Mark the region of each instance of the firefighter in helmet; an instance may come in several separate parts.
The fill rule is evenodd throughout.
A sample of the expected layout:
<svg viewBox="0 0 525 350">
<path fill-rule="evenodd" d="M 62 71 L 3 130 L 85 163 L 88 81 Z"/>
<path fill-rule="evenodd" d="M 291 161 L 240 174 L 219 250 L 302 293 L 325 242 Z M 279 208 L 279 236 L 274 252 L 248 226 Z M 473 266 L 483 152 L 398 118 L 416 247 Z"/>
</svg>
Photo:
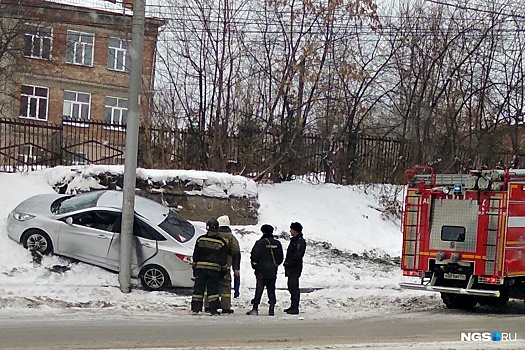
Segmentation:
<svg viewBox="0 0 525 350">
<path fill-rule="evenodd" d="M 231 275 L 230 268 L 233 269 L 234 277 L 240 277 L 240 263 L 241 257 L 239 243 L 237 239 L 233 234 L 229 226 L 230 222 L 229 218 L 226 214 L 217 218 L 219 224 L 218 233 L 218 237 L 222 238 L 225 241 L 228 248 L 228 258 L 227 269 L 228 271 L 221 280 L 219 289 L 221 310 L 223 314 L 230 314 L 234 312 L 231 306 L 231 284 L 232 280 Z M 205 295 L 204 302 L 205 311 L 209 308 L 207 297 Z"/>
<path fill-rule="evenodd" d="M 209 302 L 209 312 L 213 315 L 219 315 L 218 309 L 220 305 L 219 300 L 219 285 L 222 278 L 227 271 L 228 250 L 226 242 L 222 238 L 218 237 L 219 222 L 213 218 L 208 221 L 206 226 L 207 230 L 206 234 L 198 238 L 195 245 L 193 256 L 193 269 L 195 281 L 191 304 L 191 310 L 195 313 L 202 311 L 204 293 L 207 290 Z"/>
</svg>

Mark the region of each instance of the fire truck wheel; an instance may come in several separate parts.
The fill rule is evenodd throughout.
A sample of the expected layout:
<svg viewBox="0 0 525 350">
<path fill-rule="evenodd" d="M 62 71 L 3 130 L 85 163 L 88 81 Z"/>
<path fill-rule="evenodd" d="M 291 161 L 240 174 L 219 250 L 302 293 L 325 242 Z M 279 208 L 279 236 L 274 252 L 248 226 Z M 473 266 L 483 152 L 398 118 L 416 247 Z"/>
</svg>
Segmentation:
<svg viewBox="0 0 525 350">
<path fill-rule="evenodd" d="M 455 309 L 472 309 L 477 303 L 476 297 L 467 295 L 463 295 L 448 293 L 441 293 L 441 297 L 444 303 L 448 308 Z"/>
</svg>

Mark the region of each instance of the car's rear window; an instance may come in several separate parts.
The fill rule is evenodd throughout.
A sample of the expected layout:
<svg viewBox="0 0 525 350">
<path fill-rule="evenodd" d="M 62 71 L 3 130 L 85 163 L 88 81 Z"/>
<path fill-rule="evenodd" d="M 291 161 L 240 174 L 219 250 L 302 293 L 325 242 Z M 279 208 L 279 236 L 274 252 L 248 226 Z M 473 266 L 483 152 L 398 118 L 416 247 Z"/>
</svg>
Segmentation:
<svg viewBox="0 0 525 350">
<path fill-rule="evenodd" d="M 55 214 L 62 214 L 72 212 L 77 210 L 95 207 L 99 198 L 104 192 L 102 191 L 96 191 L 69 197 L 63 197 L 58 199 L 52 203 L 51 208 L 51 212 Z"/>
<path fill-rule="evenodd" d="M 171 236 L 178 241 L 183 243 L 189 240 L 193 237 L 195 233 L 195 229 L 193 225 L 185 219 L 180 216 L 171 210 L 170 209 L 168 215 L 165 220 L 161 222 L 159 226 Z"/>
</svg>

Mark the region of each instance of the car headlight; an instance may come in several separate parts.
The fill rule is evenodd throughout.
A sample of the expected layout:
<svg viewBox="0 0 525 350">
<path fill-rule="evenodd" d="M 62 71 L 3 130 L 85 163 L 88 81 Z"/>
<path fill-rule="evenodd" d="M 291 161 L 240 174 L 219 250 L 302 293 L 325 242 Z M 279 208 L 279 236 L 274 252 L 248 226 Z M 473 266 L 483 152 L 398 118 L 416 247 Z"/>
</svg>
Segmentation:
<svg viewBox="0 0 525 350">
<path fill-rule="evenodd" d="M 18 221 L 26 221 L 31 219 L 35 217 L 35 216 L 29 214 L 23 213 L 14 212 L 13 214 L 13 218 Z"/>
</svg>

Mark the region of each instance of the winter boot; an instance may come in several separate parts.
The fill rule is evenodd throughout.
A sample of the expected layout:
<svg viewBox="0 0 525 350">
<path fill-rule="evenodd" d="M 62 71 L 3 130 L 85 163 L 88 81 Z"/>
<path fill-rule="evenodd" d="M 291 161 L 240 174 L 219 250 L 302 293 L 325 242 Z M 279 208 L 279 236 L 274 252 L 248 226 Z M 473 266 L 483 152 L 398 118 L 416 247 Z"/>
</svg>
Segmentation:
<svg viewBox="0 0 525 350">
<path fill-rule="evenodd" d="M 270 304 L 269 309 L 268 315 L 270 316 L 274 316 L 275 314 L 274 309 L 274 305 L 272 304 Z"/>
<path fill-rule="evenodd" d="M 299 314 L 299 309 L 297 308 L 293 308 L 291 307 L 285 311 L 287 314 L 295 315 Z"/>
<path fill-rule="evenodd" d="M 254 306 L 252 309 L 252 310 L 249 311 L 245 314 L 253 316 L 258 316 L 258 308 Z"/>
<path fill-rule="evenodd" d="M 191 304 L 191 311 L 195 313 L 202 311 L 202 302 L 200 301 L 192 301 Z"/>
<path fill-rule="evenodd" d="M 220 313 L 218 310 L 218 309 L 220 305 L 218 300 L 214 300 L 209 302 L 209 313 L 212 315 L 220 315 Z"/>
</svg>

